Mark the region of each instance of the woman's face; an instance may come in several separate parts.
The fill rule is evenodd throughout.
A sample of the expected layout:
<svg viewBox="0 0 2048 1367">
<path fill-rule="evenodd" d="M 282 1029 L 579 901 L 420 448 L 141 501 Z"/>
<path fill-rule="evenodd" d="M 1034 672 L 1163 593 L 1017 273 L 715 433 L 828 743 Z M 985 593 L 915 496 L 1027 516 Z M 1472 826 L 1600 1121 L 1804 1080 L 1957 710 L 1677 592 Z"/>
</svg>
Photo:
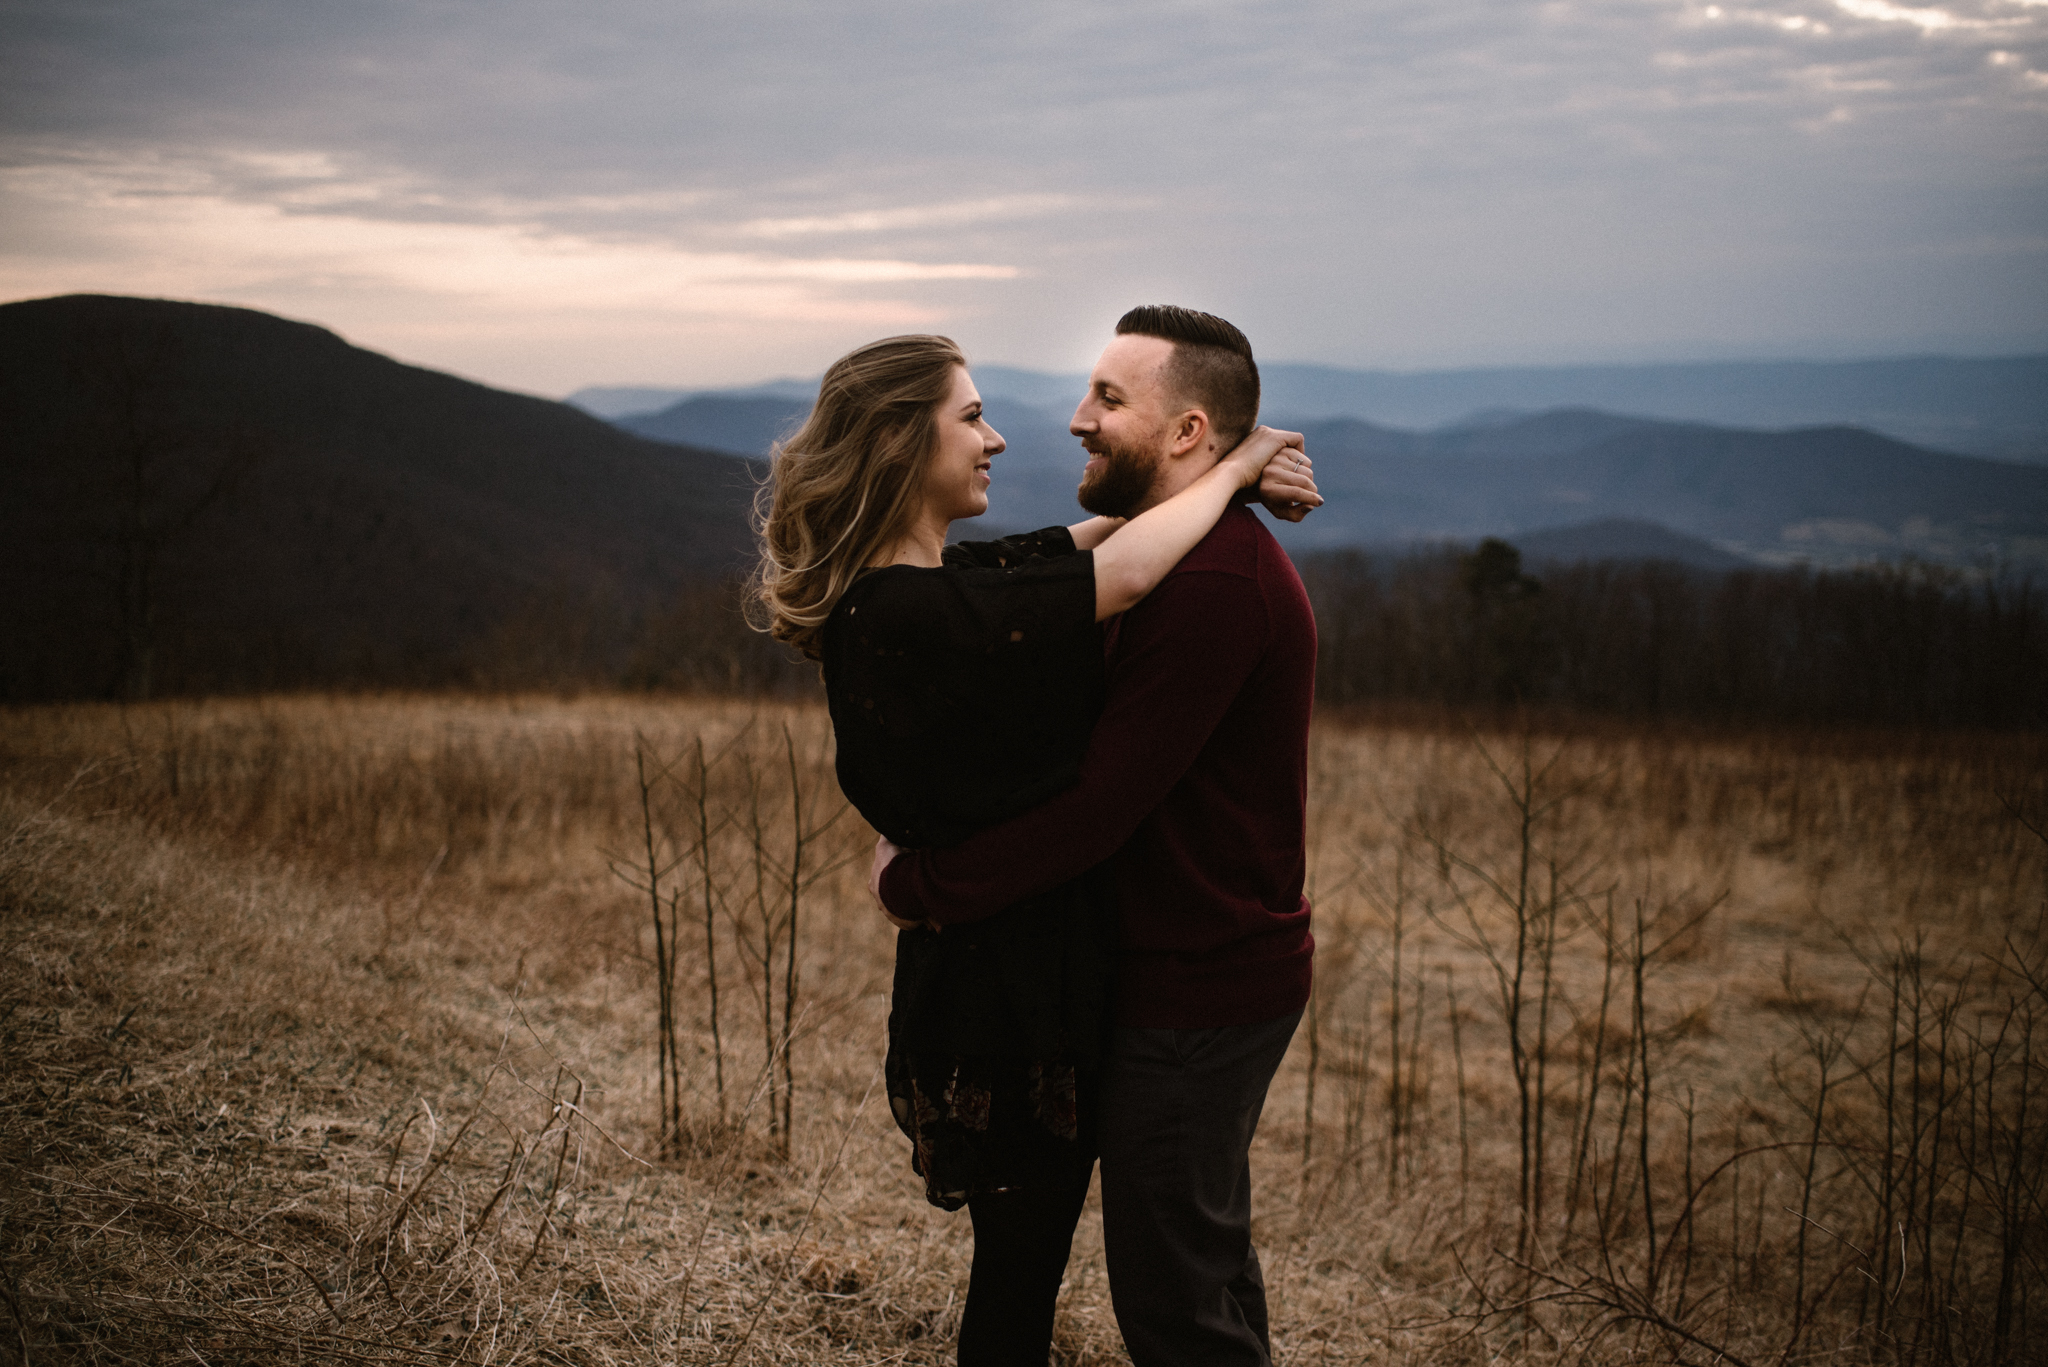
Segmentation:
<svg viewBox="0 0 2048 1367">
<path fill-rule="evenodd" d="M 1005 441 L 982 417 L 982 400 L 965 367 L 954 367 L 951 391 L 938 407 L 936 449 L 926 469 L 924 491 L 926 516 L 949 521 L 978 516 L 988 510 L 991 458 L 1005 449 Z"/>
</svg>

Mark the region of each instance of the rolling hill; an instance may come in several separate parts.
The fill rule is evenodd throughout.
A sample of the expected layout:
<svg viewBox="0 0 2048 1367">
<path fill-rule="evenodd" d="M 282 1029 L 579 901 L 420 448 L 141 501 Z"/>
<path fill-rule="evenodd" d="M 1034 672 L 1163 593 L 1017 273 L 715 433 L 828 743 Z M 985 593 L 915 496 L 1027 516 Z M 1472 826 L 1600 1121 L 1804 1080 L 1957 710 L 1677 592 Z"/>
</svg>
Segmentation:
<svg viewBox="0 0 2048 1367">
<path fill-rule="evenodd" d="M 728 454 L 635 437 L 564 404 L 492 389 L 355 348 L 327 330 L 243 309 L 103 296 L 72 296 L 0 305 L 0 697 L 76 695 L 135 688 L 138 669 L 153 673 L 157 686 L 254 686 L 308 682 L 436 682 L 485 668 L 517 627 L 529 653 L 614 650 L 630 619 L 666 601 L 685 579 L 728 571 L 745 558 L 749 466 Z"/>
</svg>

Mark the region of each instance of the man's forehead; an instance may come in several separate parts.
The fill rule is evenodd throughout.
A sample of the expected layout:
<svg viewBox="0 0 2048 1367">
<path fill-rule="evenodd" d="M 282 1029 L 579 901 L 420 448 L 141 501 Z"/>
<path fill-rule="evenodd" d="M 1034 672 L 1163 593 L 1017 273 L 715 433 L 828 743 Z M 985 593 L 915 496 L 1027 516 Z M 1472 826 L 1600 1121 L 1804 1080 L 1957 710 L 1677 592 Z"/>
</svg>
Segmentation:
<svg viewBox="0 0 2048 1367">
<path fill-rule="evenodd" d="M 1173 343 L 1166 339 L 1138 334 L 1120 334 L 1112 339 L 1098 358 L 1092 377 L 1093 381 L 1112 384 L 1125 388 L 1148 385 L 1155 380 L 1172 353 Z"/>
</svg>

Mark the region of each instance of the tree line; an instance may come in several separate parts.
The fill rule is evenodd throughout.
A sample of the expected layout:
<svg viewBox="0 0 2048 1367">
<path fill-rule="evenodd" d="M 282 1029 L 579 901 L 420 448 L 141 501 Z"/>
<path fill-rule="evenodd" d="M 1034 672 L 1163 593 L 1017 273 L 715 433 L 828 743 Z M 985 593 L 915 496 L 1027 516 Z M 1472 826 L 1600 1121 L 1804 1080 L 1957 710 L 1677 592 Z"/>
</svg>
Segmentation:
<svg viewBox="0 0 2048 1367">
<path fill-rule="evenodd" d="M 1668 562 L 1597 561 L 1525 567 L 1512 544 L 1490 538 L 1476 548 L 1440 547 L 1389 555 L 1352 551 L 1307 555 L 1299 564 L 1318 622 L 1317 699 L 1323 709 L 1386 706 L 1460 709 L 1535 706 L 1631 719 L 1745 724 L 2020 729 L 2048 726 L 2048 593 L 2031 575 L 1904 563 L 1839 570 L 1760 568 L 1711 573 Z M 318 689 L 635 690 L 788 697 L 816 694 L 818 669 L 744 623 L 736 579 L 687 578 L 661 602 L 630 606 L 590 584 L 558 584 L 461 641 L 386 640 L 321 638 L 187 621 L 173 608 L 151 623 L 146 646 L 155 693 L 182 696 Z M 0 651 L 0 702 L 133 696 L 131 615 L 77 613 L 64 628 Z"/>
<path fill-rule="evenodd" d="M 1474 548 L 1436 547 L 1387 556 L 1351 551 L 1305 556 L 1299 564 L 1318 622 L 1317 703 L 1326 708 L 1390 703 L 1461 708 L 1533 705 L 1640 720 L 1903 727 L 2033 728 L 2048 725 L 2048 592 L 2027 573 L 1962 570 L 1913 562 L 1834 570 L 1789 567 L 1710 572 L 1662 561 L 1586 561 L 1527 568 L 1511 543 L 1490 538 Z M 679 593 L 666 611 L 637 620 L 627 641 L 581 658 L 506 652 L 474 656 L 472 678 L 503 686 L 581 682 L 678 691 L 799 695 L 817 688 L 816 669 L 741 621 L 739 584 L 706 582 Z M 570 633 L 558 629 L 499 635 L 562 644 Z"/>
<path fill-rule="evenodd" d="M 1459 706 L 1544 705 L 1638 719 L 1923 727 L 2033 728 L 2048 723 L 2048 597 L 2030 575 L 1995 569 L 1975 572 L 1912 562 L 1831 571 L 1797 567 L 1707 572 L 1668 562 L 1584 562 L 1545 566 L 1531 575 L 1511 543 L 1489 538 L 1474 549 L 1441 548 L 1391 556 L 1341 551 L 1304 558 L 1301 568 L 1319 622 L 1318 700 L 1324 707 L 1401 701 Z"/>
</svg>

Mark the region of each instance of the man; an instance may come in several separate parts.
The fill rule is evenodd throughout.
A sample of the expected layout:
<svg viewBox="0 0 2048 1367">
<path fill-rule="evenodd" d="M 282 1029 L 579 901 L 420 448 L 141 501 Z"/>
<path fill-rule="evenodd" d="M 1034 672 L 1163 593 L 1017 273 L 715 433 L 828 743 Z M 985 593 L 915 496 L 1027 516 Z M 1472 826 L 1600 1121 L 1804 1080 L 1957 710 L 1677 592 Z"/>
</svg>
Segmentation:
<svg viewBox="0 0 2048 1367">
<path fill-rule="evenodd" d="M 1108 626 L 1109 695 L 1077 784 L 1037 809 L 944 850 L 877 849 L 875 890 L 895 922 L 944 925 L 978 920 L 1110 858 L 1122 921 L 1117 1024 L 1105 1064 L 1100 1143 L 1105 1240 L 1115 1314 L 1137 1367 L 1270 1362 L 1265 1288 L 1250 1237 L 1249 1145 L 1269 1086 L 1309 996 L 1313 946 L 1303 888 L 1307 741 L 1315 648 L 1314 622 L 1299 577 L 1279 545 L 1246 507 L 1232 508 L 1151 595 Z M 1097 363 L 1070 428 L 1090 454 L 1078 496 L 1089 512 L 1130 517 L 1173 495 L 1211 467 L 1256 421 L 1259 377 L 1243 333 L 1215 316 L 1164 306 L 1131 310 Z"/>
</svg>

